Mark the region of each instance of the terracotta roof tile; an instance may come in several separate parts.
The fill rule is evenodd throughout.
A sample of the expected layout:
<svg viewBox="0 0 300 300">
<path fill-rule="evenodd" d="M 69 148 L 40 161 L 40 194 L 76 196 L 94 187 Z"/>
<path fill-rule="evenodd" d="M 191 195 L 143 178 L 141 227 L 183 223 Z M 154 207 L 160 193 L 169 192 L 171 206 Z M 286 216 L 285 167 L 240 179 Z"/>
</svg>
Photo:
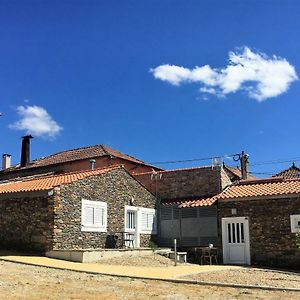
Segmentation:
<svg viewBox="0 0 300 300">
<path fill-rule="evenodd" d="M 35 168 L 40 167 L 62 163 L 91 158 L 94 158 L 104 156 L 111 156 L 120 158 L 134 162 L 139 164 L 143 164 L 148 165 L 148 164 L 129 155 L 123 153 L 104 145 L 96 145 L 92 146 L 85 147 L 59 152 L 49 156 L 35 160 L 31 161 L 29 165 L 25 167 L 26 169 L 31 168 Z M 18 165 L 14 167 L 12 167 L 2 171 L 3 172 L 8 172 L 13 171 L 21 167 Z"/>
<path fill-rule="evenodd" d="M 260 179 L 254 180 L 246 180 L 232 185 L 228 187 L 222 192 L 210 198 L 196 200 L 190 201 L 186 201 L 179 206 L 184 208 L 188 207 L 195 207 L 200 206 L 211 205 L 217 201 L 221 200 L 220 201 L 228 199 L 237 200 L 244 198 L 263 198 L 275 196 L 286 196 L 296 194 L 300 194 L 300 179 L 286 179 L 277 177 L 279 178 Z"/>
<path fill-rule="evenodd" d="M 225 171 L 231 180 L 235 180 L 238 179 L 238 180 L 242 179 L 242 175 L 241 170 L 237 167 L 233 167 L 225 165 L 223 165 Z M 248 174 L 248 178 L 251 179 L 257 179 L 256 177 L 251 174 Z"/>
<path fill-rule="evenodd" d="M 213 198 L 215 197 L 210 197 L 212 198 L 208 198 L 193 200 L 182 203 L 179 207 L 183 208 L 194 207 L 210 206 L 214 204 L 214 203 L 218 200 Z"/>
<path fill-rule="evenodd" d="M 19 192 L 33 192 L 38 191 L 49 190 L 57 186 L 70 183 L 86 178 L 86 177 L 104 174 L 113 170 L 123 168 L 120 166 L 113 166 L 115 167 L 96 169 L 94 170 L 69 173 L 58 175 L 53 175 L 44 177 L 40 177 L 35 179 L 25 179 L 18 181 L 11 181 L 4 183 L 0 184 L 0 194 L 14 193 Z"/>
<path fill-rule="evenodd" d="M 211 198 L 205 197 L 207 198 L 198 198 L 192 197 L 194 198 L 188 198 L 170 199 L 165 199 L 161 201 L 161 204 L 165 206 L 170 205 L 177 205 L 181 208 L 189 207 L 204 206 L 210 206 L 216 202 Z"/>
<path fill-rule="evenodd" d="M 293 165 L 289 168 L 285 170 L 284 170 L 277 174 L 272 176 L 273 177 L 283 177 L 287 179 L 295 178 L 299 178 L 300 176 L 300 168 L 298 168 L 293 162 Z"/>
<path fill-rule="evenodd" d="M 217 199 L 221 200 L 222 199 L 240 198 L 259 197 L 264 197 L 281 195 L 285 195 L 296 194 L 300 193 L 300 179 L 294 179 L 286 180 L 282 178 L 272 178 L 270 179 L 265 179 L 249 181 L 242 181 L 238 184 L 230 186 L 224 191 L 218 195 Z"/>
</svg>

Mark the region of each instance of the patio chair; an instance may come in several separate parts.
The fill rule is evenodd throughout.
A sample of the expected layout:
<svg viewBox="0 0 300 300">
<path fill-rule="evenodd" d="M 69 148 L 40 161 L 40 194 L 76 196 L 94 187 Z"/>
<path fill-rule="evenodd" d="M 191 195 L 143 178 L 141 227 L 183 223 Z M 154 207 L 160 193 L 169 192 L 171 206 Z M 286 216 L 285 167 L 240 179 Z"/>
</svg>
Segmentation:
<svg viewBox="0 0 300 300">
<path fill-rule="evenodd" d="M 205 261 L 209 261 L 209 264 L 212 265 L 213 259 L 216 263 L 216 264 L 218 263 L 217 258 L 218 254 L 217 252 L 217 248 L 216 248 L 205 247 L 201 248 L 201 258 L 200 260 L 202 265 Z"/>
</svg>

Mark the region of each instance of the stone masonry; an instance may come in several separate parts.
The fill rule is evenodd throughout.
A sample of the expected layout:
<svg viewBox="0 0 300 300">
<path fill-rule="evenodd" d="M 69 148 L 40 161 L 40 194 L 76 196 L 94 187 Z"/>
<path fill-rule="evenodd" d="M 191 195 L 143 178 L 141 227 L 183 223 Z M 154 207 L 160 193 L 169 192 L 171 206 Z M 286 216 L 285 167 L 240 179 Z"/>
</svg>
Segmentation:
<svg viewBox="0 0 300 300">
<path fill-rule="evenodd" d="M 51 198 L 54 212 L 54 226 L 52 244 L 51 250 L 76 249 L 82 249 L 105 248 L 109 244 L 108 235 L 111 233 L 124 231 L 125 205 L 130 205 L 130 200 L 134 197 L 134 206 L 151 208 L 155 208 L 155 197 L 124 170 L 118 169 L 99 176 L 94 176 L 69 184 L 61 186 L 55 189 L 54 194 Z M 108 213 L 107 220 L 108 232 L 85 232 L 81 231 L 81 199 L 96 200 L 102 201 L 107 203 Z M 149 242 L 153 237 L 150 235 L 140 235 L 141 247 L 147 247 Z"/>
<path fill-rule="evenodd" d="M 7 248 L 12 248 L 18 250 L 32 250 L 45 252 L 50 250 L 77 249 L 87 249 L 104 248 L 109 246 L 108 234 L 124 230 L 125 205 L 130 205 L 130 200 L 134 197 L 134 206 L 151 208 L 155 208 L 155 197 L 122 168 L 108 171 L 104 174 L 89 177 L 69 184 L 65 184 L 55 188 L 52 196 L 48 196 L 46 190 L 42 195 L 38 196 L 34 193 L 28 194 L 22 193 L 15 197 L 8 195 L 0 199 L 0 247 Z M 81 232 L 81 202 L 82 198 L 91 200 L 107 202 L 107 222 L 108 228 L 107 232 Z M 156 237 L 149 234 L 141 234 L 140 239 L 141 247 L 148 246 L 150 240 Z"/>
<path fill-rule="evenodd" d="M 295 244 L 295 234 L 291 233 L 290 220 L 290 215 L 296 214 L 300 214 L 300 198 L 282 198 L 280 199 L 261 199 L 251 200 L 218 202 L 219 228 L 219 232 L 222 232 L 221 227 L 221 219 L 224 217 L 249 217 L 249 222 L 250 244 L 251 263 L 272 266 L 278 266 L 296 268 L 300 269 L 300 251 Z M 237 209 L 237 214 L 232 216 L 231 212 L 232 207 Z"/>
<path fill-rule="evenodd" d="M 52 219 L 48 212 L 48 203 L 46 197 L 26 197 L 22 198 L 0 199 L 0 246 L 4 248 L 12 248 L 18 250 L 29 250 L 44 251 L 47 246 L 47 240 L 51 237 Z"/>
<path fill-rule="evenodd" d="M 168 199 L 174 199 L 200 197 L 208 197 L 219 193 L 224 188 L 231 183 L 229 178 L 222 167 L 216 166 L 214 167 L 210 166 L 208 167 L 204 167 L 166 171 L 159 171 L 158 174 L 161 174 L 161 178 L 156 180 L 151 179 L 151 172 L 133 175 L 135 178 L 155 194 L 156 191 L 161 200 Z"/>
</svg>

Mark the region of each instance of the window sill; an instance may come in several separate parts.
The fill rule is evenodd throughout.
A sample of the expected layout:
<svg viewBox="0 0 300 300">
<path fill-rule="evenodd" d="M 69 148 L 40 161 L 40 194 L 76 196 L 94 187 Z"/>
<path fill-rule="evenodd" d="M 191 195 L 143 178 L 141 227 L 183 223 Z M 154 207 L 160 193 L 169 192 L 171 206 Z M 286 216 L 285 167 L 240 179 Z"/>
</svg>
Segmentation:
<svg viewBox="0 0 300 300">
<path fill-rule="evenodd" d="M 81 227 L 81 231 L 84 232 L 107 232 L 107 228 L 92 227 L 88 227 L 84 226 L 86 227 Z"/>
</svg>

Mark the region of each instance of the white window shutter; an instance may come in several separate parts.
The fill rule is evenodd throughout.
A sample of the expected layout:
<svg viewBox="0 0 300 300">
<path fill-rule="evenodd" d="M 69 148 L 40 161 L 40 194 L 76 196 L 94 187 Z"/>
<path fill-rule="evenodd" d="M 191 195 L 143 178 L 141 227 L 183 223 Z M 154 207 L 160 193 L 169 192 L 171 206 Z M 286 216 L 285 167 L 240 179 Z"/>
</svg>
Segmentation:
<svg viewBox="0 0 300 300">
<path fill-rule="evenodd" d="M 104 226 L 104 208 L 99 206 L 94 208 L 94 225 L 97 226 Z"/>
<path fill-rule="evenodd" d="M 154 209 L 144 208 L 140 208 L 140 224 L 142 233 L 145 233 L 156 234 L 157 229 L 156 228 L 156 210 Z"/>
<path fill-rule="evenodd" d="M 141 226 L 142 230 L 148 230 L 148 216 L 146 212 L 142 211 L 141 214 Z"/>
<path fill-rule="evenodd" d="M 84 209 L 85 218 L 84 219 L 84 225 L 88 226 L 89 225 L 93 225 L 94 223 L 94 208 L 90 206 L 85 206 Z"/>
<path fill-rule="evenodd" d="M 98 232 L 106 232 L 107 230 L 107 203 L 99 201 L 94 201 L 82 199 L 82 206 L 81 227 L 82 232 L 83 231 Z"/>
</svg>

